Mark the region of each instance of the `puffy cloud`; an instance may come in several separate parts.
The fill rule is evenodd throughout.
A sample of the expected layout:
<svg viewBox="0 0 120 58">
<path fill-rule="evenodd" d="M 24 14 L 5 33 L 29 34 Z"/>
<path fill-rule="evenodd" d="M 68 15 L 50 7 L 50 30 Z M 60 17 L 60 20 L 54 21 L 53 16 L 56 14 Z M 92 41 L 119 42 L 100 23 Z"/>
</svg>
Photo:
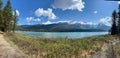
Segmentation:
<svg viewBox="0 0 120 58">
<path fill-rule="evenodd" d="M 18 17 L 20 14 L 20 13 L 17 9 L 16 12 Z"/>
<path fill-rule="evenodd" d="M 41 19 L 40 18 L 36 18 L 35 21 L 41 21 Z"/>
<path fill-rule="evenodd" d="M 97 14 L 98 12 L 99 11 L 94 11 L 94 14 Z"/>
<path fill-rule="evenodd" d="M 101 19 L 100 18 L 100 23 L 104 24 L 108 26 L 111 26 L 112 22 L 112 18 L 110 17 L 106 17 Z"/>
<path fill-rule="evenodd" d="M 42 20 L 40 18 L 28 17 L 26 18 L 27 22 L 29 22 L 33 21 L 38 22 Z"/>
<path fill-rule="evenodd" d="M 83 5 L 86 3 L 81 0 L 55 0 L 53 6 L 53 8 L 59 8 L 63 10 L 69 10 L 67 9 L 71 10 L 75 10 L 82 11 L 82 10 L 85 6 Z"/>
<path fill-rule="evenodd" d="M 44 10 L 43 8 L 39 8 L 35 11 L 35 15 L 38 17 L 44 16 L 49 18 L 47 19 L 56 19 L 56 16 L 53 12 L 51 8 L 48 8 L 48 10 Z"/>
<path fill-rule="evenodd" d="M 120 1 L 118 1 L 118 4 L 120 4 Z"/>
<path fill-rule="evenodd" d="M 15 12 L 13 12 L 13 14 L 14 16 L 16 11 L 16 16 L 19 16 L 20 14 L 19 10 L 15 10 Z"/>
<path fill-rule="evenodd" d="M 35 17 L 28 17 L 26 18 L 27 22 L 28 22 L 32 21 L 34 18 Z"/>
</svg>

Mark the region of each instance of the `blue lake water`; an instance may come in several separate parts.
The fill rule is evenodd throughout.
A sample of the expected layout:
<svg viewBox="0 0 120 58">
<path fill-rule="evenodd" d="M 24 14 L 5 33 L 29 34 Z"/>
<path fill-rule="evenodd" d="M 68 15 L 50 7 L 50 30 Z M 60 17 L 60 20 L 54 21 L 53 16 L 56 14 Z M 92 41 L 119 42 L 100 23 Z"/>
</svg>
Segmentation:
<svg viewBox="0 0 120 58">
<path fill-rule="evenodd" d="M 72 39 L 79 38 L 92 36 L 101 35 L 108 34 L 108 32 L 38 32 L 24 31 L 15 31 L 18 33 L 26 34 L 36 36 L 38 36 L 46 38 L 71 38 Z"/>
</svg>

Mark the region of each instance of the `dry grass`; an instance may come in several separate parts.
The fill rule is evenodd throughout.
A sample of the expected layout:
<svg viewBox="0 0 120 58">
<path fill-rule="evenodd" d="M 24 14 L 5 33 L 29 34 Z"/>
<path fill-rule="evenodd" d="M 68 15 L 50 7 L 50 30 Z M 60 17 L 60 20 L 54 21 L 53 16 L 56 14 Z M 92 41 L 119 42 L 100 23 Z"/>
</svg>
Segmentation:
<svg viewBox="0 0 120 58">
<path fill-rule="evenodd" d="M 100 36 L 89 37 L 78 39 L 69 39 L 63 38 L 53 39 L 49 39 L 37 37 L 34 36 L 24 35 L 16 33 L 6 33 L 4 36 L 9 40 L 15 44 L 16 45 L 17 45 L 20 50 L 21 50 L 31 58 L 76 58 L 85 57 L 87 55 L 95 54 L 97 52 L 101 50 L 102 46 L 106 43 L 108 43 L 113 40 L 112 36 L 108 35 L 104 35 Z"/>
</svg>

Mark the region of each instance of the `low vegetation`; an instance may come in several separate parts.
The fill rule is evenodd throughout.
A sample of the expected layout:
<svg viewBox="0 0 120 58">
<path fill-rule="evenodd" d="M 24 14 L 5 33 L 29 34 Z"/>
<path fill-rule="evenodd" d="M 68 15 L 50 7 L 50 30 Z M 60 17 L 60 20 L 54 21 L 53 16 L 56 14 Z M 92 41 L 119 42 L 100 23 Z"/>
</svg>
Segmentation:
<svg viewBox="0 0 120 58">
<path fill-rule="evenodd" d="M 115 50 L 118 57 L 120 57 L 120 44 L 116 46 Z"/>
<path fill-rule="evenodd" d="M 120 58 L 120 43 L 118 43 L 115 47 L 115 52 L 117 57 Z"/>
<path fill-rule="evenodd" d="M 31 36 L 27 35 L 24 35 L 16 33 L 5 33 L 4 35 L 6 38 L 7 39 L 11 41 L 16 45 L 17 45 L 20 50 L 21 50 L 30 57 L 35 58 L 42 58 L 40 57 L 45 58 L 76 58 L 87 57 L 87 55 L 91 55 L 96 53 L 96 52 L 100 51 L 102 47 L 104 44 L 109 42 L 113 40 L 114 38 L 110 35 L 105 35 L 99 36 L 89 37 L 78 39 L 66 39 L 68 38 L 60 39 L 62 38 L 56 39 L 49 39 L 38 37 Z"/>
</svg>

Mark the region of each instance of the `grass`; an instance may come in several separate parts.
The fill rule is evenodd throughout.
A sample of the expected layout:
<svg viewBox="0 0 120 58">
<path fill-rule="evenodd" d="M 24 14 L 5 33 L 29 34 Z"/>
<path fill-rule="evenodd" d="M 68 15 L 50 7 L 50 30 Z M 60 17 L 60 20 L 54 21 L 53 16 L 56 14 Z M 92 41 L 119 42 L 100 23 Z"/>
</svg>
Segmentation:
<svg viewBox="0 0 120 58">
<path fill-rule="evenodd" d="M 115 49 L 117 54 L 120 56 L 120 44 L 118 45 L 117 45 Z"/>
<path fill-rule="evenodd" d="M 53 39 L 49 39 L 38 37 L 27 35 L 20 34 L 16 33 L 5 33 L 4 35 L 5 37 L 16 45 L 17 45 L 20 50 L 21 50 L 27 55 L 31 58 L 79 58 L 86 57 L 88 55 L 94 54 L 99 51 L 100 51 L 102 47 L 104 44 L 109 42 L 113 40 L 114 39 L 113 36 L 109 35 L 105 35 L 97 36 L 89 37 L 78 39 L 69 39 L 65 38 Z"/>
<path fill-rule="evenodd" d="M 115 51 L 117 55 L 117 57 L 119 57 L 120 58 L 120 41 L 115 47 Z M 120 36 L 119 37 L 120 39 Z"/>
</svg>

